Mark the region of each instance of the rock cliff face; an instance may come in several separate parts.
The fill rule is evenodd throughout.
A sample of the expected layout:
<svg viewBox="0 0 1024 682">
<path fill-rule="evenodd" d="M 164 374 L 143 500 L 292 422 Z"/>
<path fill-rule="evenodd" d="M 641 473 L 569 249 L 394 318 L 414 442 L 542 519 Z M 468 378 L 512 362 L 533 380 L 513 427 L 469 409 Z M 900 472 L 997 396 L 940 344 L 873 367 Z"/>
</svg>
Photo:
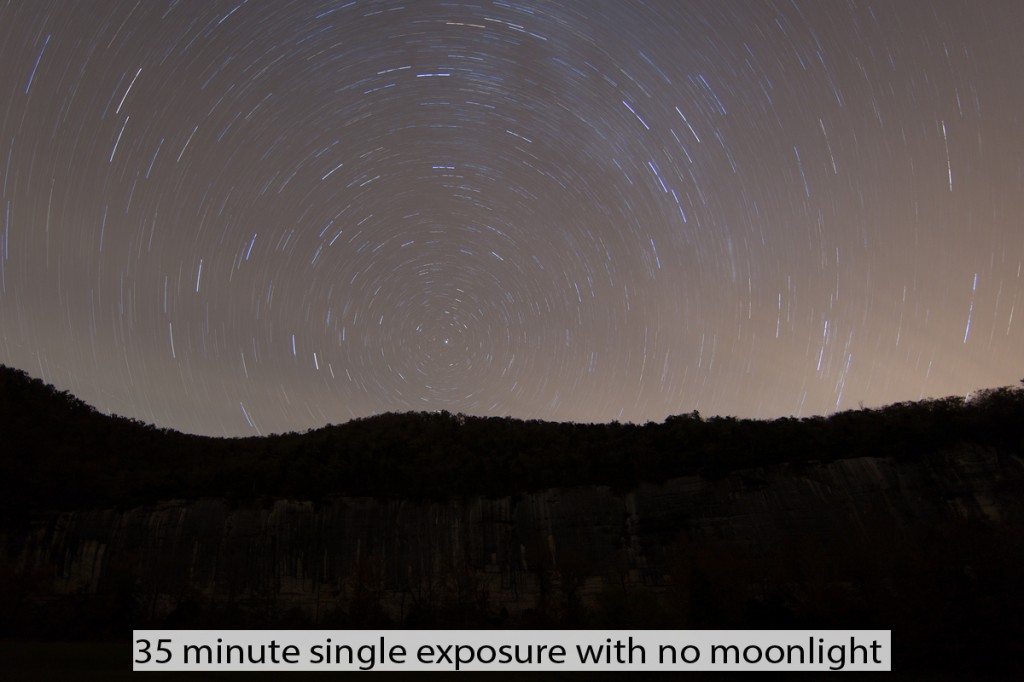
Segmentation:
<svg viewBox="0 0 1024 682">
<path fill-rule="evenodd" d="M 618 494 L 605 487 L 555 489 L 499 499 L 469 498 L 435 502 L 341 498 L 320 505 L 294 500 L 275 500 L 262 505 L 231 506 L 224 500 L 171 501 L 127 511 L 102 510 L 49 512 L 1 532 L 6 611 L 15 629 L 39 620 L 47 609 L 79 614 L 90 609 L 126 609 L 130 625 L 195 623 L 198 612 L 228 614 L 249 624 L 386 622 L 409 625 L 424 613 L 470 609 L 489 618 L 517 618 L 525 614 L 562 613 L 600 602 L 610 590 L 678 596 L 671 585 L 693 580 L 697 566 L 713 581 L 721 571 L 704 559 L 724 552 L 761 571 L 738 581 L 754 592 L 771 582 L 769 567 L 803 553 L 825 562 L 849 560 L 842 547 L 898 546 L 934 529 L 965 522 L 994 527 L 1024 518 L 1024 462 L 1017 455 L 961 447 L 916 462 L 866 457 L 818 464 L 737 471 L 714 481 L 688 476 Z"/>
</svg>

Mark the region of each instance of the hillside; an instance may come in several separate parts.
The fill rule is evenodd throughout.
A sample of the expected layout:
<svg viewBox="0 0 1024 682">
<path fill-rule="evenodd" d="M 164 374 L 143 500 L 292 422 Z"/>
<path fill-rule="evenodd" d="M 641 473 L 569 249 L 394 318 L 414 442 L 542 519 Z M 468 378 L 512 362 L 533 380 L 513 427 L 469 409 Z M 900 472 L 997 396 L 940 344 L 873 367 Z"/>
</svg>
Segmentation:
<svg viewBox="0 0 1024 682">
<path fill-rule="evenodd" d="M 968 401 L 958 397 L 892 405 L 881 409 L 845 412 L 828 417 L 759 421 L 720 417 L 704 419 L 697 413 L 669 417 L 661 424 L 574 424 L 429 413 L 385 414 L 297 434 L 227 439 L 187 435 L 100 413 L 78 399 L 15 370 L 0 366 L 0 506 L 9 509 L 123 508 L 166 499 L 226 498 L 237 502 L 279 498 L 320 500 L 339 495 L 441 500 L 455 495 L 501 496 L 562 486 L 607 485 L 622 492 L 640 483 L 693 474 L 712 480 L 738 469 L 773 465 L 826 462 L 866 456 L 911 460 L 957 446 L 987 448 L 1019 456 L 1024 450 L 1024 388 L 1001 388 L 980 393 Z"/>
<path fill-rule="evenodd" d="M 379 627 L 676 628 L 892 628 L 897 670 L 978 672 L 1010 669 L 1024 646 L 1024 389 L 1006 387 L 974 396 L 896 405 L 820 418 L 764 422 L 683 415 L 650 425 L 578 425 L 432 414 L 389 414 L 305 433 L 236 440 L 189 436 L 106 415 L 15 370 L 0 370 L 0 454 L 3 513 L 0 529 L 0 636 L 62 638 L 118 637 L 138 627 Z"/>
</svg>

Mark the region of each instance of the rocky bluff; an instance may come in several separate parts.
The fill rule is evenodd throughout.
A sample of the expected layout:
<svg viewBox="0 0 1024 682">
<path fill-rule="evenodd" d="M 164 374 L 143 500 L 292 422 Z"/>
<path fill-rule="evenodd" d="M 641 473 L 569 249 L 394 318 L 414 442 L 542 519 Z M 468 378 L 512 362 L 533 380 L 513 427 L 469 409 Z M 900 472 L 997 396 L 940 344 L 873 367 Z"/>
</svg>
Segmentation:
<svg viewBox="0 0 1024 682">
<path fill-rule="evenodd" d="M 972 536 L 1015 527 L 1024 514 L 1024 461 L 1018 456 L 977 448 L 959 448 L 909 463 L 868 456 L 826 463 L 743 469 L 714 480 L 690 475 L 617 493 L 605 486 L 550 489 L 518 496 L 457 498 L 426 502 L 339 496 L 319 503 L 280 499 L 261 504 L 232 505 L 221 499 L 162 502 L 128 509 L 39 513 L 17 530 L 5 530 L 2 542 L 8 617 L 27 626 L 44 624 L 48 610 L 59 624 L 123 608 L 134 624 L 244 622 L 415 624 L 419 620 L 498 622 L 504 619 L 552 622 L 589 617 L 640 618 L 639 607 L 659 618 L 730 620 L 755 605 L 794 618 L 833 611 L 838 605 L 861 611 L 873 595 L 860 593 L 900 579 L 898 570 L 931 574 L 930 559 L 948 565 L 950 576 L 967 583 L 979 580 L 977 563 L 986 559 L 969 551 Z"/>
</svg>

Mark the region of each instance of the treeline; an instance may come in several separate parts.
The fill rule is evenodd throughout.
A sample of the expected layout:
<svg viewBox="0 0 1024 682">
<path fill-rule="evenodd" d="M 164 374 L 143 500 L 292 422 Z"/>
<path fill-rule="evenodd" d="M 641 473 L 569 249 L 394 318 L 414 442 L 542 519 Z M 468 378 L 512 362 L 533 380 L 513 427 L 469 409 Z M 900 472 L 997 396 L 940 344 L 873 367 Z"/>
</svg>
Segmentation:
<svg viewBox="0 0 1024 682">
<path fill-rule="evenodd" d="M 169 498 L 223 497 L 240 502 L 284 497 L 317 500 L 339 494 L 376 497 L 441 498 L 456 495 L 510 495 L 553 486 L 608 485 L 621 489 L 685 474 L 716 478 L 731 471 L 783 463 L 796 465 L 862 456 L 924 458 L 964 444 L 993 448 L 1000 453 L 1024 455 L 1024 387 L 1008 387 L 980 392 L 968 400 L 958 396 L 802 419 L 744 420 L 728 417 L 703 418 L 697 413 L 673 416 L 658 424 L 582 424 L 471 417 L 446 413 L 390 413 L 306 432 L 255 438 L 216 438 L 188 435 L 100 413 L 83 402 L 19 371 L 0 366 L 0 506 L 10 520 L 11 515 L 44 508 L 127 507 Z"/>
</svg>

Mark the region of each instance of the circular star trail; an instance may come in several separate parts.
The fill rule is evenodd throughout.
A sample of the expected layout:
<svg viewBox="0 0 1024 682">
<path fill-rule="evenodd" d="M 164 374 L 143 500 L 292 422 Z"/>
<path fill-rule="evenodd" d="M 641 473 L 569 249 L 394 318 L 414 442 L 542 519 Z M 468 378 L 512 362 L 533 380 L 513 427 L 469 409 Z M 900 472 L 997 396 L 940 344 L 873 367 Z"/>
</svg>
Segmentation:
<svg viewBox="0 0 1024 682">
<path fill-rule="evenodd" d="M 190 432 L 232 436 L 302 430 L 387 411 L 432 410 L 584 422 L 655 420 L 688 411 L 749 417 L 803 416 L 1016 383 L 1024 371 L 1024 92 L 1022 84 L 1024 5 L 1018 2 L 398 2 L 394 0 L 314 2 L 61 2 L 0 3 L 0 360 L 71 391 L 99 409 Z"/>
</svg>

